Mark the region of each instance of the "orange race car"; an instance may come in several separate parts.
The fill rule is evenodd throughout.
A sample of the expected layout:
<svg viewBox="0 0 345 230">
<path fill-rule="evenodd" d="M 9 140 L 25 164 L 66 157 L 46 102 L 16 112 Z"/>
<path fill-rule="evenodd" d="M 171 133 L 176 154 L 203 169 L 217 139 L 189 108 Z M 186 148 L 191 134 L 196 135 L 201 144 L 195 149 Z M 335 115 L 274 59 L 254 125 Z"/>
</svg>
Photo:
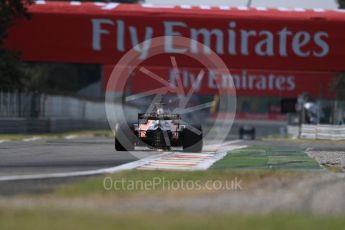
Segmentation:
<svg viewBox="0 0 345 230">
<path fill-rule="evenodd" d="M 170 150 L 174 147 L 182 147 L 185 152 L 201 152 L 203 143 L 202 138 L 203 138 L 201 125 L 188 125 L 183 123 L 179 114 L 171 114 L 164 111 L 162 102 L 155 105 L 153 111 L 150 113 L 138 113 L 138 122 L 133 124 L 122 124 L 117 126 L 115 137 L 115 149 L 118 151 L 127 151 L 134 150 L 136 145 L 143 145 L 152 149 L 165 150 Z"/>
</svg>

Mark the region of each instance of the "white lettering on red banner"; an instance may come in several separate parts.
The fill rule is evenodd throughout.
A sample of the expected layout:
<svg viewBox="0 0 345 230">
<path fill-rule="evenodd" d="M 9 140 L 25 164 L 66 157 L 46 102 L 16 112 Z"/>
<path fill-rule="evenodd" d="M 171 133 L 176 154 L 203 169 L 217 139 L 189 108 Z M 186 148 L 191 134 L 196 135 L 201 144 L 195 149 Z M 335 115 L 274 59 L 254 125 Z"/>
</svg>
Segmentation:
<svg viewBox="0 0 345 230">
<path fill-rule="evenodd" d="M 133 47 L 136 51 L 140 53 L 140 58 L 145 59 L 148 55 L 150 47 L 150 41 L 153 37 L 161 35 L 166 36 L 186 36 L 192 39 L 189 50 L 174 47 L 173 37 L 166 37 L 165 46 L 165 52 L 182 54 L 187 52 L 207 54 L 211 54 L 211 47 L 214 47 L 215 52 L 219 55 L 238 55 L 247 56 L 251 55 L 262 56 L 273 56 L 287 57 L 291 54 L 302 58 L 306 58 L 311 56 L 321 58 L 329 54 L 330 47 L 327 41 L 329 36 L 327 32 L 321 31 L 310 33 L 306 31 L 291 32 L 286 26 L 277 31 L 261 30 L 262 31 L 241 29 L 235 21 L 230 21 L 227 28 L 214 28 L 210 29 L 204 28 L 195 28 L 188 25 L 188 23 L 181 21 L 163 21 L 164 33 L 158 32 L 155 33 L 153 26 L 146 26 L 144 30 L 144 37 L 139 38 L 139 29 L 135 26 L 127 26 L 124 20 L 112 20 L 104 18 L 105 19 L 92 19 L 92 32 L 93 36 L 92 43 L 92 48 L 97 51 L 102 51 L 102 46 L 101 41 L 103 36 L 111 36 L 115 44 L 117 42 L 116 51 L 124 53 L 125 47 Z M 112 25 L 116 31 L 116 36 L 108 30 L 101 27 L 104 25 Z M 201 41 L 204 46 L 201 50 L 197 45 L 197 41 Z M 144 41 L 142 47 L 137 45 Z M 293 52 L 289 54 L 287 50 L 291 49 Z M 215 39 L 213 44 L 211 43 L 213 37 Z"/>
</svg>

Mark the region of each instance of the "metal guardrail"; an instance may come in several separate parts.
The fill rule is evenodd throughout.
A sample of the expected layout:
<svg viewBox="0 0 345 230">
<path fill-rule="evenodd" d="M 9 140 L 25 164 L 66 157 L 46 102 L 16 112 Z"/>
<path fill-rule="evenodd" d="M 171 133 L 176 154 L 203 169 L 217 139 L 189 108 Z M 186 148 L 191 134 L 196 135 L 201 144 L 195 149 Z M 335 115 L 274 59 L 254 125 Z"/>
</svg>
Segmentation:
<svg viewBox="0 0 345 230">
<path fill-rule="evenodd" d="M 106 112 L 106 106 L 108 104 L 103 101 L 91 101 L 84 99 L 67 96 L 42 94 L 31 92 L 22 92 L 14 90 L 4 90 L 0 89 L 0 133 L 32 133 L 55 132 L 61 132 L 86 129 L 108 129 L 109 127 Z M 140 110 L 132 106 L 124 106 L 121 104 L 116 103 L 112 104 L 113 115 L 122 109 L 126 111 L 126 117 L 130 120 L 134 120 Z M 116 123 L 116 116 L 112 116 L 108 119 L 111 124 Z"/>
<path fill-rule="evenodd" d="M 301 138 L 310 139 L 316 139 L 335 140 L 345 140 L 345 125 L 309 125 L 303 124 L 302 127 L 301 134 Z"/>
<path fill-rule="evenodd" d="M 22 92 L 14 90 L 12 91 L 5 91 L 0 88 L 0 117 L 37 117 L 39 112 L 40 102 L 40 96 L 34 93 L 28 92 Z"/>
<path fill-rule="evenodd" d="M 18 118 L 29 119 L 71 119 L 78 120 L 101 121 L 107 121 L 106 112 L 106 103 L 103 101 L 92 101 L 68 96 L 41 94 L 29 92 L 9 91 L 4 91 L 0 89 L 0 119 Z M 132 121 L 140 110 L 129 105 L 122 109 L 122 104 L 118 104 L 114 103 L 114 109 L 116 110 L 125 109 L 128 114 L 133 114 Z"/>
</svg>

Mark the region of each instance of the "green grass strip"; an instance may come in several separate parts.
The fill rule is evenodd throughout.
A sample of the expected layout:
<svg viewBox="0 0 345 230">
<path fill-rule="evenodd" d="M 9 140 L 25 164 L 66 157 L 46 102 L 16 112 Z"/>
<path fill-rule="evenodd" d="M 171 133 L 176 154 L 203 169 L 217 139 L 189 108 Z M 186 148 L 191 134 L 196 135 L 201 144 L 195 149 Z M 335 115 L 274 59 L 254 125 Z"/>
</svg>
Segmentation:
<svg viewBox="0 0 345 230">
<path fill-rule="evenodd" d="M 239 150 L 234 151 L 230 153 L 223 159 L 215 163 L 211 168 L 214 169 L 220 169 L 224 170 L 233 169 L 244 169 L 249 170 L 253 169 L 294 170 L 321 170 L 321 168 L 317 162 L 309 157 L 308 156 L 303 148 L 293 146 L 291 147 L 263 146 L 252 146 L 247 148 Z"/>
</svg>

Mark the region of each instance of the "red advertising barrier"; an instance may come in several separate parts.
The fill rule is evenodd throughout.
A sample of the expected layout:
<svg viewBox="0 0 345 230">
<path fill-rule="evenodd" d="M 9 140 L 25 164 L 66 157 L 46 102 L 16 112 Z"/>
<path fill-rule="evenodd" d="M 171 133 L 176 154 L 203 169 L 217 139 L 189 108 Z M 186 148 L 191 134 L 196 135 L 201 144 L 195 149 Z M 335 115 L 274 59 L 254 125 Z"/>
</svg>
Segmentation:
<svg viewBox="0 0 345 230">
<path fill-rule="evenodd" d="M 241 113 L 237 112 L 235 115 L 235 119 L 238 120 L 253 120 L 257 121 L 259 120 L 263 121 L 267 120 L 272 121 L 287 121 L 288 117 L 287 115 L 281 114 L 265 113 L 267 114 L 251 113 Z M 225 118 L 227 114 L 224 114 L 220 113 L 218 114 L 214 114 L 214 118 L 216 116 L 221 119 L 223 115 Z"/>
<path fill-rule="evenodd" d="M 145 66 L 145 68 L 167 81 L 175 88 L 179 76 L 186 93 L 192 86 L 195 93 L 205 95 L 212 95 L 218 93 L 218 88 L 236 88 L 236 94 L 240 96 L 267 96 L 290 97 L 296 97 L 303 92 L 307 92 L 312 96 L 329 98 L 333 96 L 330 85 L 335 74 L 330 72 L 318 72 L 278 71 L 234 69 L 230 70 L 231 76 L 223 74 L 221 70 L 204 69 L 204 74 L 199 76 L 201 68 L 179 68 L 178 71 L 172 67 Z M 148 75 L 140 71 L 139 68 L 133 69 L 127 68 L 129 79 L 129 88 L 133 93 L 145 92 L 162 87 L 163 85 Z M 113 65 L 105 65 L 103 68 L 103 82 L 104 90 L 113 69 Z M 122 91 L 116 88 L 113 90 Z"/>
<path fill-rule="evenodd" d="M 173 45 L 173 37 L 167 37 L 165 41 L 165 53 L 182 54 L 189 52 L 196 56 L 209 54 L 208 46 L 219 55 L 229 68 L 323 71 L 343 71 L 345 67 L 345 32 L 344 28 L 345 20 L 345 13 L 341 11 L 297 10 L 252 8 L 206 7 L 171 6 L 159 7 L 146 4 L 140 5 L 134 5 L 111 3 L 106 4 L 102 3 L 50 2 L 39 1 L 39 3 L 28 7 L 32 17 L 31 21 L 20 20 L 11 29 L 6 43 L 7 47 L 19 50 L 22 54 L 23 59 L 29 61 L 45 61 L 58 62 L 115 64 L 130 48 L 134 47 L 143 61 L 148 55 L 152 46 L 150 38 L 161 36 L 182 36 L 199 41 L 207 47 L 199 48 L 195 42 L 191 41 L 188 49 L 180 49 Z M 165 59 L 155 59 L 154 66 L 166 65 Z M 194 63 L 182 62 L 187 67 L 196 67 Z M 137 45 L 146 40 L 142 45 Z"/>
</svg>

